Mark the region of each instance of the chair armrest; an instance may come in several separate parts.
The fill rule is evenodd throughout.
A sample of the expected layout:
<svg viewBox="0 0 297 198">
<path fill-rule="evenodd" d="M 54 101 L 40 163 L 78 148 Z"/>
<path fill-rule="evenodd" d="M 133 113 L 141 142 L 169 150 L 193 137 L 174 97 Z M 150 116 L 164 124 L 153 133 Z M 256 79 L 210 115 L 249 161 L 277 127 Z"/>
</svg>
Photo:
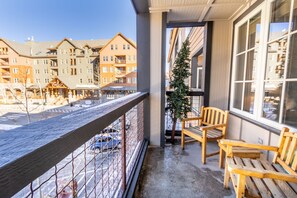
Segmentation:
<svg viewBox="0 0 297 198">
<path fill-rule="evenodd" d="M 251 168 L 243 167 L 236 165 L 232 164 L 228 164 L 228 170 L 232 173 L 248 176 L 260 178 L 267 178 L 280 180 L 297 183 L 297 175 L 293 175 L 274 171 L 266 170 L 260 170 L 255 168 Z"/>
<path fill-rule="evenodd" d="M 182 122 L 188 121 L 199 120 L 203 118 L 201 117 L 193 117 L 189 118 L 184 118 L 183 117 Z"/>
<path fill-rule="evenodd" d="M 215 124 L 217 125 L 212 125 L 204 126 L 200 127 L 201 130 L 205 130 L 214 129 L 219 127 L 223 127 L 227 125 L 225 124 Z"/>
<path fill-rule="evenodd" d="M 224 139 L 223 139 L 219 141 L 222 145 L 226 145 L 227 147 L 231 147 L 235 146 L 240 147 L 252 148 L 256 149 L 272 151 L 277 152 L 279 148 L 275 146 L 270 146 L 258 144 L 252 144 L 240 141 Z"/>
</svg>

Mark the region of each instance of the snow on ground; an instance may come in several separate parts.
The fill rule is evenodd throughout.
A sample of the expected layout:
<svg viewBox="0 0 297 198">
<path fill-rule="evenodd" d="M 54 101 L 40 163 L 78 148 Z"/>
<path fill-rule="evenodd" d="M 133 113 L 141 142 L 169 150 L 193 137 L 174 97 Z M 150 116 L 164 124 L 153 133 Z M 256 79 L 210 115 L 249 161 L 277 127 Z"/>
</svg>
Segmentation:
<svg viewBox="0 0 297 198">
<path fill-rule="evenodd" d="M 0 124 L 0 129 L 3 130 L 9 130 L 23 126 L 21 125 L 12 125 L 4 124 Z"/>
</svg>

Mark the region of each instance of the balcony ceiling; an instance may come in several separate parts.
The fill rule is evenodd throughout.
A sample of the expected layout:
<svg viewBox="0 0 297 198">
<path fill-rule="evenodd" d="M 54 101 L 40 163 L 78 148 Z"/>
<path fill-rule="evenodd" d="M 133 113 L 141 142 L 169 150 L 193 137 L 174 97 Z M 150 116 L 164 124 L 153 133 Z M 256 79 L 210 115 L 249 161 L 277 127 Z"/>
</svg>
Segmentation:
<svg viewBox="0 0 297 198">
<path fill-rule="evenodd" d="M 167 22 L 199 22 L 208 21 L 225 20 L 229 20 L 235 15 L 239 12 L 247 5 L 251 5 L 254 0 L 132 0 L 136 11 L 141 12 L 140 7 L 140 3 L 142 3 L 142 9 L 144 5 L 148 7 L 149 12 L 168 12 L 167 18 Z"/>
</svg>

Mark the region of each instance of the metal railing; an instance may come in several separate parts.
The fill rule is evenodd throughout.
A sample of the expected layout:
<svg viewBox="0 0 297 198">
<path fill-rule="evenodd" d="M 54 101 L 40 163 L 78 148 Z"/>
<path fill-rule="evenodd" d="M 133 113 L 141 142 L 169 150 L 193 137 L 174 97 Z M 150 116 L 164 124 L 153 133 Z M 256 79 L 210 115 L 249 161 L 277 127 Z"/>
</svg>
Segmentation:
<svg viewBox="0 0 297 198">
<path fill-rule="evenodd" d="M 204 103 L 203 98 L 204 100 L 204 92 L 198 91 L 190 91 L 189 95 L 191 103 L 191 112 L 189 112 L 187 116 L 190 118 L 192 117 L 196 117 L 200 115 L 200 110 Z M 170 136 L 171 135 L 172 127 L 172 119 L 171 119 L 169 110 L 166 107 L 165 112 L 165 134 L 166 136 Z M 176 129 L 177 135 L 180 135 L 181 129 L 181 123 L 178 119 L 176 126 Z M 166 95 L 168 96 L 173 91 L 166 91 Z M 187 122 L 190 123 L 192 122 Z M 196 123 L 191 123 L 194 124 Z M 193 122 L 195 122 L 194 120 Z"/>
<path fill-rule="evenodd" d="M 126 189 L 127 182 L 132 173 L 138 155 L 144 144 L 144 122 L 143 115 L 144 105 L 143 101 L 149 94 L 139 92 L 103 104 L 27 125 L 17 129 L 5 132 L 0 134 L 0 139 L 5 142 L 0 143 L 0 188 L 1 196 L 6 197 L 56 197 L 60 198 L 65 197 L 121 197 Z"/>
</svg>

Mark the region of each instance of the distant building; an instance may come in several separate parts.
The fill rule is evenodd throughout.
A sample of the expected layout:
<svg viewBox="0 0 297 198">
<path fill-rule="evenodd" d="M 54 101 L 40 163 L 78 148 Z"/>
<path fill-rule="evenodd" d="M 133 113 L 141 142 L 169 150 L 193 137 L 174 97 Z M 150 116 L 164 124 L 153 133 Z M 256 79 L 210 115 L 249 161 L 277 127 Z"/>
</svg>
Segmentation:
<svg viewBox="0 0 297 198">
<path fill-rule="evenodd" d="M 119 33 L 104 46 L 100 51 L 100 85 L 101 93 L 108 96 L 110 95 L 111 97 L 118 94 L 123 95 L 136 91 L 136 81 L 137 83 L 136 74 L 137 67 L 136 60 L 136 47 L 135 43 Z"/>
<path fill-rule="evenodd" d="M 136 74 L 130 77 L 129 71 L 136 71 L 136 55 L 135 44 L 119 33 L 113 39 L 99 40 L 74 40 L 66 38 L 61 41 L 36 42 L 32 39 L 24 43 L 20 43 L 1 38 L 0 39 L 0 99 L 12 99 L 14 94 L 21 96 L 24 88 L 32 92 L 32 98 L 38 98 L 42 97 L 55 98 L 59 97 L 74 100 L 89 97 L 99 97 L 99 92 L 100 86 L 103 86 L 103 91 L 108 91 L 106 85 L 115 80 L 114 86 L 122 87 L 118 91 L 136 90 Z M 115 63 L 127 58 L 127 64 L 125 63 L 123 67 L 117 67 Z M 110 77 L 106 79 L 106 72 L 101 69 L 108 66 L 108 73 Z M 124 76 L 120 77 L 119 71 L 126 72 L 128 76 Z M 114 50 L 108 50 L 111 44 L 115 46 Z M 110 70 L 111 66 L 115 68 Z M 125 44 L 125 49 L 122 48 Z M 118 50 L 115 49 L 118 45 Z"/>
</svg>

